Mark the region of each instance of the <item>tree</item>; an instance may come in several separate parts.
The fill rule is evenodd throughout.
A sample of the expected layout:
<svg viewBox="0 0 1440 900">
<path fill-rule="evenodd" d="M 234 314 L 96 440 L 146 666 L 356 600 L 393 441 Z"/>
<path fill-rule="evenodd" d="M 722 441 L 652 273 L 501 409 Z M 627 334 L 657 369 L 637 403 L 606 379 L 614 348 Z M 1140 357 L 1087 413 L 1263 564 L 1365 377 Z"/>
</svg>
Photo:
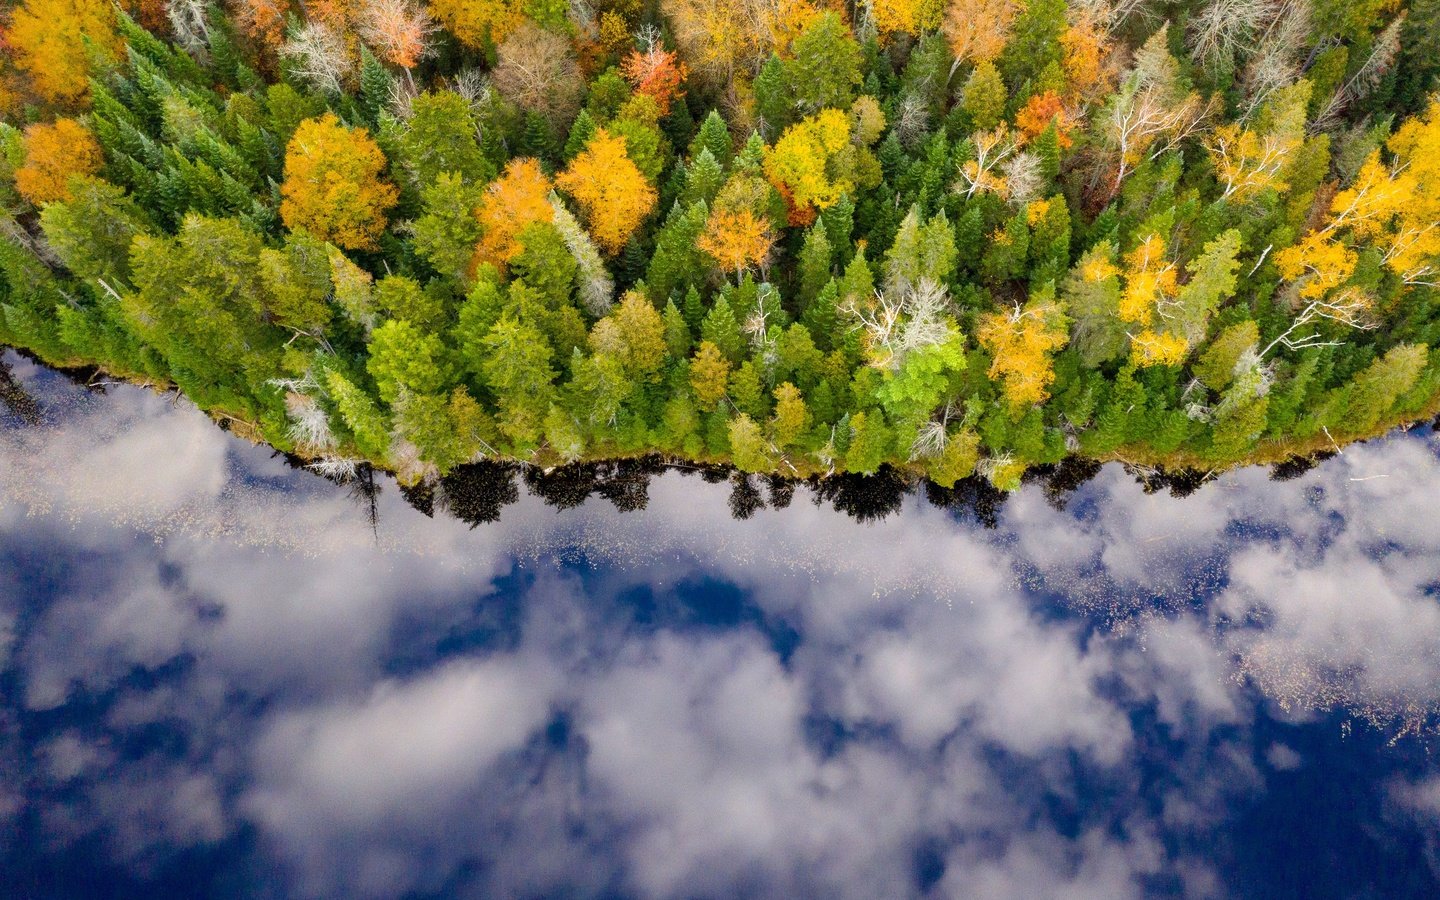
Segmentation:
<svg viewBox="0 0 1440 900">
<path fill-rule="evenodd" d="M 1012 0 L 950 0 L 945 10 L 943 30 L 956 64 L 972 63 L 978 66 L 994 62 L 1000 55 L 1009 39 L 1021 7 Z"/>
<path fill-rule="evenodd" d="M 834 12 L 825 12 L 810 23 L 793 43 L 793 57 L 784 61 L 784 76 L 792 107 L 802 112 L 814 112 L 828 107 L 847 108 L 853 100 L 855 87 L 861 83 L 861 50 L 842 19 Z"/>
<path fill-rule="evenodd" d="M 293 28 L 288 39 L 280 49 L 279 55 L 287 61 L 294 78 L 318 92 L 335 99 L 341 96 L 354 77 L 355 60 L 343 31 L 324 21 L 316 20 Z"/>
<path fill-rule="evenodd" d="M 705 316 L 701 326 L 702 341 L 714 344 L 733 363 L 739 363 L 743 354 L 744 345 L 739 323 L 727 297 L 723 293 Z"/>
<path fill-rule="evenodd" d="M 1192 368 L 1194 375 L 1210 389 L 1219 392 L 1229 386 L 1243 357 L 1248 355 L 1258 359 L 1256 351 L 1260 335 L 1258 325 L 1254 320 L 1246 319 L 1223 330 L 1209 345 Z"/>
<path fill-rule="evenodd" d="M 705 230 L 697 242 L 698 247 L 713 258 L 721 269 L 732 272 L 738 280 L 744 271 L 752 266 L 762 266 L 770 251 L 774 239 L 767 222 L 756 217 L 750 210 L 728 211 L 716 208 L 707 219 Z"/>
<path fill-rule="evenodd" d="M 553 380 L 557 374 L 550 364 L 552 351 L 549 343 L 536 328 L 505 315 L 493 326 L 482 342 L 485 353 L 481 366 L 486 385 L 497 398 L 500 411 L 499 425 L 502 433 L 519 449 L 531 447 L 539 441 L 554 393 Z"/>
<path fill-rule="evenodd" d="M 430 10 L 461 43 L 473 48 L 482 48 L 488 43 L 499 44 L 524 21 L 522 0 L 429 0 Z"/>
<path fill-rule="evenodd" d="M 580 108 L 584 92 L 584 82 L 569 42 L 560 35 L 525 21 L 513 30 L 497 48 L 498 61 L 492 74 L 493 84 L 500 94 L 524 110 L 538 114 L 555 134 L 563 135 Z"/>
<path fill-rule="evenodd" d="M 68 180 L 75 175 L 93 175 L 99 171 L 104 162 L 102 149 L 89 129 L 75 119 L 61 118 L 50 124 L 39 123 L 27 127 L 24 134 L 24 164 L 14 172 L 16 188 L 22 197 L 37 206 L 55 201 L 73 199 Z"/>
<path fill-rule="evenodd" d="M 403 393 L 434 395 L 444 392 L 452 382 L 453 377 L 446 349 L 441 338 L 403 319 L 388 320 L 374 330 L 370 341 L 367 368 L 376 385 L 382 400 L 393 405 Z"/>
<path fill-rule="evenodd" d="M 1238 203 L 1248 202 L 1266 191 L 1284 192 L 1289 187 L 1283 178 L 1305 138 L 1306 102 L 1309 96 L 1309 82 L 1303 82 L 1294 88 L 1283 90 L 1271 105 L 1263 125 L 1244 128 L 1239 122 L 1222 124 L 1211 131 L 1204 144 L 1223 189 L 1221 198 Z"/>
<path fill-rule="evenodd" d="M 453 91 L 427 92 L 411 100 L 411 114 L 398 141 L 399 161 L 414 186 L 422 190 L 435 182 L 442 173 L 454 173 L 468 182 L 488 182 L 495 174 L 494 167 L 484 155 L 476 138 L 478 130 L 469 102 Z"/>
<path fill-rule="evenodd" d="M 643 295 L 635 291 L 628 291 L 610 315 L 596 323 L 591 333 L 591 345 L 597 353 L 608 353 L 621 362 L 628 376 L 637 381 L 656 381 L 668 352 L 665 323 L 661 315 Z"/>
<path fill-rule="evenodd" d="M 567 208 L 563 204 L 558 196 L 552 192 L 548 198 L 553 212 L 553 223 L 575 263 L 580 298 L 586 310 L 597 318 L 604 315 L 610 310 L 615 288 L 614 283 L 593 240 Z"/>
<path fill-rule="evenodd" d="M 754 0 L 662 0 L 660 8 L 673 28 L 676 41 L 691 70 L 713 87 L 733 90 L 736 71 L 753 69 L 769 51 L 767 36 L 754 25 L 762 19 L 764 5 Z"/>
<path fill-rule="evenodd" d="M 80 279 L 102 280 L 114 287 L 130 280 L 130 247 L 136 235 L 153 231 L 153 225 L 143 209 L 119 187 L 94 177 L 75 177 L 69 182 L 71 195 L 67 200 L 50 203 L 41 214 L 40 221 L 47 242 L 70 271 Z"/>
<path fill-rule="evenodd" d="M 404 70 L 408 79 L 412 69 L 432 51 L 428 41 L 437 28 L 428 11 L 411 0 L 364 0 L 356 30 L 363 41 L 383 60 Z"/>
<path fill-rule="evenodd" d="M 800 391 L 793 383 L 786 382 L 779 385 L 774 392 L 775 402 L 775 413 L 771 426 L 776 444 L 781 450 L 795 446 L 810 428 L 812 417 Z"/>
<path fill-rule="evenodd" d="M 1049 396 L 1048 387 L 1056 378 L 1050 354 L 1067 344 L 1067 321 L 1060 307 L 1042 293 L 1008 313 L 987 313 L 981 317 L 977 339 L 993 357 L 988 376 L 1002 379 L 1005 397 L 1014 410 L 1044 402 Z"/>
<path fill-rule="evenodd" d="M 844 458 L 845 468 L 849 471 L 860 474 L 871 474 L 882 465 L 892 452 L 893 436 L 880 412 L 872 410 L 867 412 L 858 412 L 850 420 L 850 442 Z"/>
<path fill-rule="evenodd" d="M 1128 174 L 1141 162 L 1158 157 L 1198 131 L 1212 110 L 1212 104 L 1202 101 L 1197 92 L 1183 90 L 1178 65 L 1166 46 L 1167 27 L 1163 27 L 1151 37 L 1137 54 L 1131 71 L 1102 114 L 1102 135 L 1115 156 L 1115 171 L 1111 191 L 1116 193 Z"/>
<path fill-rule="evenodd" d="M 296 332 L 319 337 L 330 321 L 333 311 L 326 299 L 332 289 L 328 255 L 324 244 L 311 236 L 292 234 L 283 249 L 263 249 L 259 256 L 259 273 L 267 295 L 264 302 L 266 314 L 277 323 Z"/>
<path fill-rule="evenodd" d="M 788 128 L 774 147 L 765 154 L 764 168 L 767 178 L 787 192 L 791 203 L 798 208 L 818 207 L 823 209 L 832 205 L 855 187 L 854 182 L 834 177 L 829 166 L 832 159 L 850 146 L 850 120 L 842 111 L 826 109 Z"/>
<path fill-rule="evenodd" d="M 502 270 L 522 249 L 518 239 L 519 233 L 532 223 L 552 221 L 554 213 L 548 198 L 554 186 L 541 169 L 538 161 L 532 158 L 518 158 L 510 160 L 501 176 L 489 185 L 475 213 L 481 229 L 481 238 L 475 249 L 472 268 L 485 262 Z"/>
<path fill-rule="evenodd" d="M 48 102 L 62 106 L 78 105 L 87 97 L 89 79 L 94 73 L 91 61 L 94 57 L 88 48 L 93 47 L 100 59 L 118 60 L 124 49 L 117 28 L 115 6 L 105 0 L 27 0 L 12 12 L 5 38 L 17 68 L 27 73 L 36 92 Z"/>
<path fill-rule="evenodd" d="M 1128 339 L 1125 322 L 1119 314 L 1121 291 L 1120 270 L 1115 263 L 1115 247 L 1108 241 L 1102 241 L 1088 250 L 1075 265 L 1063 283 L 1062 296 L 1074 323 L 1071 344 L 1078 352 L 1083 363 L 1092 368 L 1121 355 L 1127 346 Z"/>
<path fill-rule="evenodd" d="M 440 172 L 433 182 L 421 191 L 423 214 L 413 222 L 411 229 L 416 252 L 430 263 L 438 273 L 462 283 L 469 273 L 476 245 L 481 235 L 481 227 L 474 213 L 483 200 L 484 192 L 477 184 L 466 182 L 459 172 Z"/>
<path fill-rule="evenodd" d="M 619 253 L 639 225 L 655 207 L 658 194 L 627 154 L 624 139 L 599 128 L 585 149 L 557 178 L 557 184 L 575 198 L 587 216 L 591 232 L 602 249 L 612 256 Z"/>
<path fill-rule="evenodd" d="M 759 426 L 748 414 L 742 414 L 730 420 L 728 428 L 731 458 L 737 468 L 744 472 L 759 473 L 771 471 L 774 464 L 770 443 L 765 439 Z"/>
<path fill-rule="evenodd" d="M 678 61 L 675 53 L 654 44 L 643 52 L 638 49 L 632 50 L 622 62 L 621 71 L 637 93 L 650 97 L 654 100 L 661 116 L 668 114 L 671 102 L 684 97 L 682 86 L 688 74 L 688 70 L 684 63 Z"/>
<path fill-rule="evenodd" d="M 387 226 L 386 212 L 398 202 L 398 190 L 381 176 L 386 164 L 384 154 L 363 128 L 344 128 L 332 112 L 301 123 L 287 146 L 280 216 L 289 229 L 304 229 L 318 238 L 346 249 L 376 250 L 379 238 Z"/>
<path fill-rule="evenodd" d="M 695 394 L 697 403 L 700 409 L 707 412 L 713 410 L 726 394 L 730 369 L 730 364 L 717 346 L 708 340 L 703 340 L 699 346 L 690 364 L 689 373 L 689 382 Z"/>
<path fill-rule="evenodd" d="M 965 83 L 962 93 L 962 107 L 970 116 L 975 127 L 984 131 L 993 131 L 1003 120 L 1008 96 L 1003 80 L 993 62 L 984 59 L 978 64 Z"/>
</svg>

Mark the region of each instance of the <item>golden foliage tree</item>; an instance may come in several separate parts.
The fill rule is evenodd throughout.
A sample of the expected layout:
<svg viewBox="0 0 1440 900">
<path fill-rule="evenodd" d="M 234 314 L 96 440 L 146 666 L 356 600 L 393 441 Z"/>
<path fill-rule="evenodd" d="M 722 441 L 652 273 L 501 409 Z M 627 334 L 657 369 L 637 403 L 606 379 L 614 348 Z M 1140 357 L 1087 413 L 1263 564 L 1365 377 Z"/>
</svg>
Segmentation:
<svg viewBox="0 0 1440 900">
<path fill-rule="evenodd" d="M 592 235 L 603 250 L 612 256 L 620 252 L 636 229 L 657 204 L 657 192 L 628 155 L 624 138 L 600 128 L 596 130 L 585 148 L 557 178 L 557 184 L 574 198 L 585 212 Z"/>
<path fill-rule="evenodd" d="M 691 361 L 689 373 L 690 384 L 695 393 L 697 404 L 702 410 L 708 411 L 713 410 L 726 395 L 730 365 L 722 352 L 713 342 L 703 340 Z"/>
<path fill-rule="evenodd" d="M 554 185 L 541 169 L 538 160 L 531 158 L 518 158 L 510 160 L 501 176 L 490 184 L 475 213 L 482 229 L 481 238 L 476 247 L 472 266 L 487 262 L 501 270 L 522 250 L 517 236 L 529 225 L 536 222 L 552 222 L 554 211 L 548 199 Z"/>
<path fill-rule="evenodd" d="M 117 59 L 124 49 L 118 35 L 114 5 L 108 0 L 27 0 L 12 13 L 9 29 L 5 36 L 16 66 L 27 73 L 36 92 L 48 102 L 64 105 L 80 103 L 88 95 L 88 80 L 92 73 L 88 43 L 103 56 Z"/>
<path fill-rule="evenodd" d="M 768 223 L 748 209 L 727 210 L 718 208 L 709 215 L 704 232 L 696 243 L 698 247 L 713 258 L 723 270 L 734 272 L 737 278 L 748 268 L 762 263 L 766 258 L 775 240 Z"/>
<path fill-rule="evenodd" d="M 833 175 L 827 165 L 832 159 L 851 146 L 850 136 L 851 126 L 850 118 L 841 110 L 825 109 L 788 128 L 774 147 L 767 151 L 764 162 L 764 170 L 768 178 L 782 190 L 796 207 L 817 207 L 822 209 L 831 206 L 854 187 L 853 183 Z"/>
<path fill-rule="evenodd" d="M 25 162 L 15 173 L 16 188 L 23 197 L 34 205 L 72 199 L 67 180 L 73 175 L 90 175 L 99 171 L 103 162 L 103 151 L 91 132 L 77 120 L 62 117 L 51 124 L 37 124 L 26 128 L 24 140 Z"/>
<path fill-rule="evenodd" d="M 673 28 L 676 41 L 687 63 L 703 79 L 714 86 L 734 90 L 736 73 L 756 68 L 770 48 L 768 37 L 756 24 L 766 21 L 770 5 L 762 0 L 662 0 L 660 7 Z"/>
<path fill-rule="evenodd" d="M 300 123 L 287 148 L 280 214 L 288 229 L 301 229 L 345 249 L 372 250 L 378 248 L 378 239 L 387 226 L 387 213 L 398 201 L 398 190 L 382 176 L 387 164 L 383 152 L 363 128 L 345 128 L 332 112 Z"/>
<path fill-rule="evenodd" d="M 1370 154 L 1349 186 L 1334 195 L 1322 225 L 1276 255 L 1276 264 L 1282 276 L 1296 284 L 1299 298 L 1318 303 L 1346 283 L 1353 274 L 1359 259 L 1355 245 L 1369 245 L 1379 251 L 1384 265 L 1409 285 L 1434 285 L 1440 272 L 1440 173 L 1440 100 L 1435 100 L 1424 114 L 1408 120 L 1386 143 L 1393 161 L 1387 165 L 1378 149 Z"/>
<path fill-rule="evenodd" d="M 524 21 L 523 4 L 520 0 L 430 0 L 430 10 L 461 43 L 473 48 L 483 47 L 487 40 L 497 44 L 503 41 L 512 31 Z"/>
<path fill-rule="evenodd" d="M 1062 310 L 1053 300 L 1037 297 L 1007 313 L 987 313 L 981 317 L 976 338 L 991 355 L 992 361 L 988 374 L 991 378 L 1001 378 L 1004 395 L 1013 408 L 1019 409 L 1042 402 L 1049 397 L 1048 386 L 1053 382 L 1055 375 L 1051 354 L 1068 342 L 1067 322 Z"/>
</svg>

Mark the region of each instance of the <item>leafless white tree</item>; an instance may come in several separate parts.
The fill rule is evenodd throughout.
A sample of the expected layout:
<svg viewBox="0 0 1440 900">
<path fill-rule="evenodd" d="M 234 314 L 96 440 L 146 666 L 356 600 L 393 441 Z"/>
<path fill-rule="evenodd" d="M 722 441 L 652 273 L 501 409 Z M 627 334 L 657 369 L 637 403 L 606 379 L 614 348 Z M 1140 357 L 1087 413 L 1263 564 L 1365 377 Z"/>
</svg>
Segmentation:
<svg viewBox="0 0 1440 900">
<path fill-rule="evenodd" d="M 295 75 L 319 91 L 333 96 L 343 93 L 344 84 L 351 74 L 352 64 L 342 38 L 330 26 L 317 22 L 310 22 L 294 30 L 279 50 L 281 57 L 293 61 Z"/>
</svg>

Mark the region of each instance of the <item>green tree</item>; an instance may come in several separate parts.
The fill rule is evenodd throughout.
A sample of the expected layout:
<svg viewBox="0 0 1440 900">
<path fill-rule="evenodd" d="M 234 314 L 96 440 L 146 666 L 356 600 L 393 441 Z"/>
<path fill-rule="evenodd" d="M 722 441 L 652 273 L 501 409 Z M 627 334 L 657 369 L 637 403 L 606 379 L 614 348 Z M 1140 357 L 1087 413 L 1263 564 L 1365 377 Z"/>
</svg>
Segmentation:
<svg viewBox="0 0 1440 900">
<path fill-rule="evenodd" d="M 827 107 L 847 108 L 854 98 L 854 90 L 861 82 L 860 68 L 862 60 L 860 47 L 839 15 L 833 12 L 825 12 L 813 20 L 793 43 L 791 58 L 784 63 L 785 82 L 792 107 L 805 115 Z"/>
</svg>

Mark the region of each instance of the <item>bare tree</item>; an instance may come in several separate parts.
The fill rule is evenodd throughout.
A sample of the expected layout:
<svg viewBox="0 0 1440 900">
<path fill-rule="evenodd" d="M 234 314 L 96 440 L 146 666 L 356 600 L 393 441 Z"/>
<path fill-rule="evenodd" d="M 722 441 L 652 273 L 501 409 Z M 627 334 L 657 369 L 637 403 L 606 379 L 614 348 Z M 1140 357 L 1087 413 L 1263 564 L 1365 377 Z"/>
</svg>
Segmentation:
<svg viewBox="0 0 1440 900">
<path fill-rule="evenodd" d="M 342 38 L 332 27 L 320 22 L 310 22 L 294 30 L 279 52 L 282 57 L 293 61 L 295 75 L 322 93 L 334 96 L 341 94 L 352 70 L 352 63 Z"/>
<path fill-rule="evenodd" d="M 1262 359 L 1278 345 L 1293 351 L 1312 347 L 1339 346 L 1343 341 L 1327 339 L 1316 327 L 1321 319 L 1359 330 L 1373 330 L 1378 326 L 1367 317 L 1371 305 L 1368 297 L 1360 290 L 1352 288 L 1336 292 L 1329 296 L 1313 300 L 1301 310 L 1288 328 L 1257 354 L 1257 359 Z"/>
<path fill-rule="evenodd" d="M 901 292 L 877 291 L 869 302 L 852 297 L 839 310 L 856 321 L 856 327 L 863 330 L 874 367 L 898 371 L 907 355 L 913 351 L 944 343 L 952 335 L 954 327 L 949 314 L 949 298 L 947 288 L 928 278 L 922 278 L 914 288 Z"/>
<path fill-rule="evenodd" d="M 498 62 L 493 72 L 493 84 L 500 94 L 523 109 L 539 114 L 554 128 L 563 130 L 578 111 L 584 91 L 584 83 L 569 42 L 563 37 L 527 21 L 514 30 L 498 48 Z"/>
<path fill-rule="evenodd" d="M 994 130 L 974 133 L 971 138 L 975 155 L 973 159 L 964 161 L 957 167 L 959 178 L 951 189 L 964 194 L 967 199 L 982 191 L 1002 191 L 1006 183 L 995 173 L 996 168 L 1016 151 L 1017 145 L 1006 124 L 1002 122 Z"/>
<path fill-rule="evenodd" d="M 208 4 L 203 0 L 167 0 L 166 11 L 176 42 L 193 56 L 202 60 L 207 57 L 209 45 L 209 35 Z"/>
</svg>

